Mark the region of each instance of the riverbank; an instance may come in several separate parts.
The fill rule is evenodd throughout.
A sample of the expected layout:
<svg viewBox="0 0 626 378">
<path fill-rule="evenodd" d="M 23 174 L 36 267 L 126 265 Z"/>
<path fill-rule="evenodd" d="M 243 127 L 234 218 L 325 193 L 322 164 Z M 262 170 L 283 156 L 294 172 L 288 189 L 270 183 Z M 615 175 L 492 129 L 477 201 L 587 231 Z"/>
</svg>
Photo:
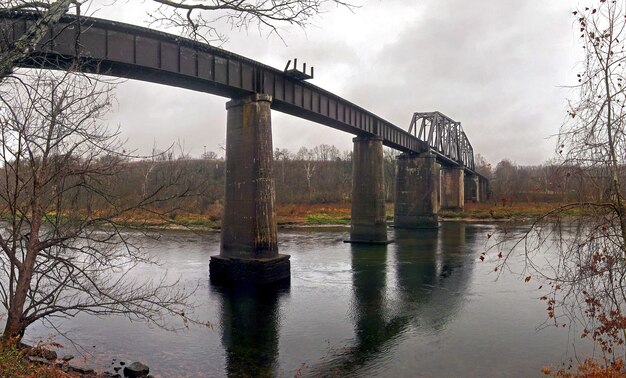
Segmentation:
<svg viewBox="0 0 626 378">
<path fill-rule="evenodd" d="M 558 204 L 548 203 L 508 203 L 504 205 L 490 202 L 488 203 L 466 203 L 464 211 L 440 210 L 439 215 L 441 220 L 468 221 L 524 221 L 542 216 L 555 208 Z M 298 204 L 280 205 L 276 207 L 277 220 L 278 226 L 283 228 L 298 227 L 328 227 L 337 226 L 344 227 L 350 225 L 351 215 L 350 203 L 334 203 L 330 204 Z M 220 227 L 221 209 L 213 209 L 206 214 L 186 213 L 179 211 L 166 217 L 158 217 L 152 213 L 139 214 L 116 220 L 120 224 L 131 227 L 143 229 L 151 229 L 190 230 L 206 232 L 218 231 Z M 561 213 L 562 216 L 573 217 L 584 215 L 582 209 L 570 209 Z M 386 207 L 387 222 L 393 222 L 394 203 L 388 203 Z"/>
<path fill-rule="evenodd" d="M 523 202 L 517 203 L 507 203 L 503 207 L 501 203 L 495 203 L 493 201 L 486 203 L 469 203 L 465 205 L 464 211 L 441 210 L 439 214 L 443 220 L 490 221 L 501 221 L 505 220 L 518 221 L 523 221 L 536 218 L 544 215 L 557 208 L 560 204 L 552 203 L 527 203 Z M 570 209 L 565 209 L 559 213 L 560 216 L 575 217 L 588 214 L 580 208 L 572 208 Z"/>
<path fill-rule="evenodd" d="M 83 366 L 85 361 L 74 364 L 74 355 L 66 355 L 59 357 L 57 353 L 47 347 L 39 345 L 33 347 L 20 343 L 0 344 L 0 377 L 23 378 L 110 378 L 123 376 L 128 377 L 149 377 L 149 367 L 139 362 L 134 362 L 128 365 L 122 361 L 113 361 L 110 368 L 114 372 L 99 372 L 93 369 Z"/>
<path fill-rule="evenodd" d="M 163 216 L 152 213 L 135 213 L 122 218 L 117 218 L 113 220 L 120 225 L 133 228 L 146 229 L 191 230 L 205 232 L 218 231 L 221 226 L 221 207 L 211 209 L 207 213 L 202 214 L 179 211 Z M 314 227 L 349 226 L 351 217 L 350 203 L 335 203 L 333 204 L 293 204 L 276 206 L 277 223 L 279 227 L 296 227 L 305 226 Z M 393 207 L 387 209 L 387 219 L 391 220 L 393 216 Z"/>
</svg>

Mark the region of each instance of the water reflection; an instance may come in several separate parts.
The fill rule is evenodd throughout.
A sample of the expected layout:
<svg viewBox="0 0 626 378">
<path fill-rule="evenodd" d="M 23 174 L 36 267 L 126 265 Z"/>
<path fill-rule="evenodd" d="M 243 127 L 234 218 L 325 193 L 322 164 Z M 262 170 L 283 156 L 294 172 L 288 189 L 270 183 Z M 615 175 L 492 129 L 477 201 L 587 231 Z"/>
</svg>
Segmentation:
<svg viewBox="0 0 626 378">
<path fill-rule="evenodd" d="M 541 295 L 532 281 L 529 285 L 519 275 L 503 274 L 496 283 L 492 265 L 478 260 L 487 239 L 497 225 L 452 223 L 447 222 L 437 231 L 392 230 L 389 237 L 397 242 L 387 246 L 344 245 L 347 230 L 286 230 L 281 233 L 281 251 L 292 255 L 292 281 L 289 290 L 221 289 L 213 287 L 197 291 L 198 317 L 216 325 L 214 329 L 191 326 L 189 331 L 172 333 L 119 317 L 98 318 L 84 315 L 57 324 L 57 328 L 94 353 L 88 357 L 90 366 L 107 370 L 113 358 L 147 362 L 155 376 L 171 377 L 276 376 L 379 376 L 390 377 L 425 376 L 536 376 L 541 366 L 551 365 L 573 355 L 565 347 L 570 343 L 567 329 L 546 329 L 536 333 L 534 328 L 546 320 L 545 303 L 536 299 Z M 163 240 L 147 242 L 147 252 L 164 263 L 174 277 L 179 275 L 191 286 L 198 282 L 207 283 L 208 256 L 219 252 L 219 235 L 196 236 L 184 233 L 171 233 Z M 39 323 L 29 329 L 29 341 L 45 339 L 51 331 Z M 154 267 L 140 267 L 133 277 L 139 281 L 159 273 Z M 510 258 L 511 269 L 523 270 L 523 251 L 519 251 L 518 258 Z M 581 345 L 578 340 L 576 350 L 584 356 L 593 352 L 593 344 Z M 59 353 L 79 353 L 67 347 Z"/>
<path fill-rule="evenodd" d="M 211 290 L 221 297 L 221 321 L 222 343 L 226 353 L 226 372 L 229 377 L 253 376 L 258 377 L 271 377 L 277 375 L 278 365 L 279 325 L 280 314 L 279 307 L 280 298 L 289 294 L 289 285 L 278 287 L 260 287 L 243 286 L 227 288 L 213 286 Z"/>
<path fill-rule="evenodd" d="M 119 317 L 99 318 L 83 315 L 57 324 L 59 330 L 90 350 L 88 366 L 109 369 L 112 358 L 146 362 L 155 376 L 170 377 L 279 376 L 367 376 L 400 377 L 423 376 L 537 376 L 540 367 L 557 363 L 573 356 L 567 329 L 553 328 L 535 332 L 536 326 L 546 321 L 545 305 L 534 282 L 524 283 L 523 277 L 506 272 L 496 283 L 492 264 L 477 260 L 488 237 L 498 225 L 446 223 L 437 231 L 418 231 L 392 230 L 389 238 L 397 241 L 387 246 L 364 246 L 343 244 L 347 231 L 286 230 L 281 233 L 281 251 L 292 255 L 292 281 L 289 290 L 220 289 L 215 287 L 197 291 L 198 317 L 217 325 L 214 329 L 191 326 L 189 331 L 172 333 Z M 219 252 L 219 235 L 198 236 L 185 233 L 168 233 L 163 240 L 145 242 L 152 257 L 161 259 L 174 277 L 180 275 L 190 287 L 199 282 L 208 284 L 207 269 L 210 255 Z M 29 328 L 29 341 L 46 339 L 51 331 L 40 323 Z M 159 273 L 153 267 L 139 268 L 133 277 L 139 281 Z M 577 336 L 576 350 L 583 357 L 593 353 L 593 343 L 581 344 Z M 509 259 L 513 271 L 523 270 L 523 251 L 519 251 L 518 258 Z M 68 348 L 59 352 L 79 355 Z"/>
<path fill-rule="evenodd" d="M 472 269 L 465 254 L 467 238 L 464 224 L 455 224 L 439 230 L 395 230 L 395 244 L 390 246 L 352 244 L 351 251 L 353 295 L 352 313 L 355 337 L 349 346 L 340 348 L 307 372 L 312 376 L 343 376 L 357 375 L 364 371 L 371 373 L 385 366 L 393 356 L 393 351 L 401 341 L 404 334 L 416 329 L 422 332 L 436 332 L 445 328 L 446 323 L 452 320 L 461 307 Z"/>
<path fill-rule="evenodd" d="M 396 229 L 395 232 L 396 249 L 395 253 L 396 261 L 395 267 L 397 278 L 397 283 L 400 296 L 404 305 L 409 305 L 422 303 L 427 301 L 427 295 L 437 280 L 438 275 L 437 270 L 442 271 L 441 258 L 442 252 L 439 247 L 439 236 L 440 230 L 425 229 L 413 230 L 408 230 Z"/>
<path fill-rule="evenodd" d="M 466 245 L 472 245 L 473 233 L 466 233 L 466 223 L 451 223 L 437 230 L 396 230 L 396 267 L 398 287 L 402 302 L 408 311 L 412 311 L 412 322 L 423 332 L 438 332 L 445 328 L 447 323 L 453 320 L 463 303 L 473 271 L 475 257 L 468 252 Z"/>
</svg>

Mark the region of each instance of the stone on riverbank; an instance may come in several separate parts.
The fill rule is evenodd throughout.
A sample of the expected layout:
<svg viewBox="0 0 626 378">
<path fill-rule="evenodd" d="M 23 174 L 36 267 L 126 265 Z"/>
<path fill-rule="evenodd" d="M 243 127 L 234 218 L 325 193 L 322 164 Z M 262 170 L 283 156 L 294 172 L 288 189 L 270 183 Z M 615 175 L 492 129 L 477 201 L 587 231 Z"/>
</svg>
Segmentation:
<svg viewBox="0 0 626 378">
<path fill-rule="evenodd" d="M 75 358 L 74 357 L 74 356 L 69 354 L 68 355 L 64 355 L 62 358 L 63 361 L 67 362 Z"/>
<path fill-rule="evenodd" d="M 130 378 L 142 377 L 146 377 L 149 373 L 149 367 L 144 364 L 140 362 L 134 362 L 129 365 L 125 367 L 124 368 L 124 375 Z"/>
<path fill-rule="evenodd" d="M 51 362 L 45 358 L 41 357 L 32 356 L 28 356 L 28 361 L 32 363 L 47 365 L 51 365 Z"/>
<path fill-rule="evenodd" d="M 49 361 L 53 361 L 57 359 L 57 353 L 41 345 L 32 346 L 19 342 L 18 347 L 26 356 L 39 357 L 43 358 Z"/>
</svg>

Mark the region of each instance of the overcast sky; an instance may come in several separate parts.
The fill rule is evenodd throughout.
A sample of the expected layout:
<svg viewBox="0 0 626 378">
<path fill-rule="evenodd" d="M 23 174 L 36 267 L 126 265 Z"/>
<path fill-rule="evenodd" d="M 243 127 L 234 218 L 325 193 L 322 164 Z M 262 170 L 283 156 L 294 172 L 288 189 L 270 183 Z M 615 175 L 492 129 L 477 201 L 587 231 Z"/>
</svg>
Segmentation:
<svg viewBox="0 0 626 378">
<path fill-rule="evenodd" d="M 352 12 L 339 8 L 330 8 L 305 30 L 285 26 L 281 31 L 284 41 L 253 30 L 246 32 L 234 30 L 229 34 L 230 40 L 223 48 L 280 69 L 291 58 L 315 66 L 315 78 L 311 82 L 371 111 L 399 126 L 407 129 L 413 112 L 438 110 L 461 123 L 475 150 L 494 165 L 505 157 L 521 165 L 540 164 L 553 157 L 554 135 L 565 118 L 567 98 L 575 95 L 566 86 L 574 81 L 581 50 L 574 35 L 571 11 L 576 7 L 576 0 L 363 0 L 362 7 Z M 147 154 L 155 143 L 161 149 L 179 141 L 187 153 L 198 156 L 206 149 L 218 152 L 225 141 L 226 99 L 212 95 L 141 82 L 127 81 L 119 86 L 117 93 L 118 105 L 108 121 L 121 126 L 128 147 Z M 341 150 L 352 149 L 352 135 L 275 112 L 273 116 L 274 147 L 287 148 L 295 152 L 302 146 L 311 147 L 322 143 L 333 144 Z M 145 2 L 127 2 L 122 13 L 119 7 L 103 7 L 95 16 L 145 25 Z"/>
</svg>

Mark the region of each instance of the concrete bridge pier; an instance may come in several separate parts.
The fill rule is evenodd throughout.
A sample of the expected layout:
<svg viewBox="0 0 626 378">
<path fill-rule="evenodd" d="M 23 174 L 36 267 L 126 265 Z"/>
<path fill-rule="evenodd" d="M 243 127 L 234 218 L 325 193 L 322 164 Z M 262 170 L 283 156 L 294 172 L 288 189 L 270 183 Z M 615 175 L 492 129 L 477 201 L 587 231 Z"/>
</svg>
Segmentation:
<svg viewBox="0 0 626 378">
<path fill-rule="evenodd" d="M 464 209 L 464 196 L 465 192 L 464 183 L 464 171 L 462 167 L 446 167 L 442 169 L 442 196 L 441 209 L 463 211 Z"/>
<path fill-rule="evenodd" d="M 478 180 L 479 185 L 478 188 L 478 192 L 479 202 L 484 202 L 488 200 L 489 200 L 489 183 L 488 179 L 479 177 Z"/>
<path fill-rule="evenodd" d="M 290 276 L 290 268 L 289 255 L 279 255 L 277 243 L 277 226 L 274 206 L 275 196 L 272 169 L 273 156 L 270 105 L 272 100 L 271 96 L 263 94 L 255 94 L 229 101 L 226 105 L 227 113 L 225 196 L 222 222 L 220 254 L 211 258 L 209 268 L 211 282 L 217 284 L 230 284 L 239 282 L 255 284 L 263 284 L 289 280 Z"/>
<path fill-rule="evenodd" d="M 385 244 L 390 242 L 387 238 L 387 232 L 385 208 L 384 183 L 383 177 L 384 173 L 383 144 L 383 138 L 377 136 L 357 137 L 353 139 L 354 146 L 353 153 L 353 171 L 350 239 L 345 242 L 358 243 L 381 243 Z"/>
<path fill-rule="evenodd" d="M 440 172 L 435 156 L 429 153 L 415 154 L 403 153 L 397 157 L 397 167 L 395 201 L 394 218 L 394 227 L 401 228 L 438 228 L 439 197 Z"/>
<path fill-rule="evenodd" d="M 481 187 L 480 176 L 472 174 L 465 175 L 464 182 L 465 192 L 464 197 L 465 201 L 470 201 L 476 203 L 480 202 L 484 199 L 481 196 Z"/>
</svg>

